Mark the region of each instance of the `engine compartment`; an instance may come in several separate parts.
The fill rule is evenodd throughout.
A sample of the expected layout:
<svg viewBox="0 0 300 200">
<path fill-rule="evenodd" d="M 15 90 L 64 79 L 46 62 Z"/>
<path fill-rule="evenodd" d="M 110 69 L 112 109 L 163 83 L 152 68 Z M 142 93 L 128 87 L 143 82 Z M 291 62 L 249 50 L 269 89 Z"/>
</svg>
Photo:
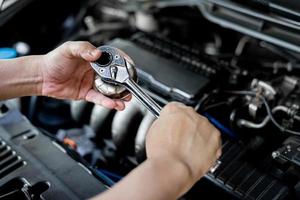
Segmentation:
<svg viewBox="0 0 300 200">
<path fill-rule="evenodd" d="M 154 3 L 150 1 L 103 1 L 99 0 L 81 1 L 51 1 L 43 2 L 36 0 L 17 14 L 0 28 L 1 46 L 12 46 L 21 41 L 26 43 L 30 49 L 28 54 L 38 54 L 45 53 L 64 41 L 71 40 L 88 40 L 96 46 L 109 44 L 125 51 L 136 62 L 139 82 L 155 100 L 163 106 L 168 102 L 179 101 L 193 107 L 201 114 L 207 117 L 222 133 L 222 147 L 221 166 L 213 173 L 209 173 L 186 194 L 180 199 L 198 199 L 204 197 L 230 199 L 298 199 L 300 195 L 300 176 L 299 172 L 300 162 L 300 85 L 299 62 L 300 54 L 265 41 L 257 39 L 234 30 L 227 29 L 207 20 L 199 7 L 192 4 L 173 1 L 158 1 Z M 149 112 L 134 99 L 129 103 L 124 111 L 120 112 L 82 101 L 68 101 L 56 100 L 44 97 L 26 97 L 17 101 L 22 113 L 37 127 L 46 131 L 85 161 L 87 165 L 107 177 L 105 184 L 110 187 L 146 159 L 145 146 L 145 138 L 148 130 L 155 119 Z M 40 20 L 33 19 L 39 14 Z M 56 15 L 50 14 L 55 9 Z"/>
</svg>

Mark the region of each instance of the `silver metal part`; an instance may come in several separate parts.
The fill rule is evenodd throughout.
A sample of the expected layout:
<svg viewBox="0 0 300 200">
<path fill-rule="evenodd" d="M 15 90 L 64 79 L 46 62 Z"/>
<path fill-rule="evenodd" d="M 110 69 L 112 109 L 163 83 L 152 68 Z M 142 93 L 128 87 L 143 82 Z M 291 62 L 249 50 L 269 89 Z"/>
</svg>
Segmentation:
<svg viewBox="0 0 300 200">
<path fill-rule="evenodd" d="M 96 71 L 100 72 L 104 70 L 104 67 L 109 67 L 107 66 L 114 63 L 112 62 L 108 62 L 108 64 L 104 65 L 102 65 L 101 60 L 98 64 L 96 60 L 96 62 L 90 64 L 96 72 L 94 84 L 94 88 L 103 94 L 109 97 L 116 99 L 121 99 L 126 97 L 129 93 L 129 91 L 122 85 L 112 84 L 111 82 L 103 81 L 101 76 Z M 111 53 L 110 52 L 106 52 L 104 56 L 109 56 L 109 58 L 107 59 L 123 60 L 123 62 L 119 63 L 125 65 L 130 76 L 135 82 L 137 79 L 137 77 L 134 63 L 133 62 L 125 53 L 120 50 L 116 49 L 116 51 Z M 120 55 L 116 55 L 112 56 L 112 53 L 116 53 Z M 103 51 L 103 47 L 100 47 L 100 50 Z"/>
<path fill-rule="evenodd" d="M 254 78 L 251 84 L 251 90 L 257 94 L 257 96 L 261 95 L 265 97 L 268 100 L 272 100 L 274 99 L 276 94 L 277 94 L 275 90 L 270 84 L 263 81 L 262 81 L 255 79 Z M 248 108 L 249 114 L 254 118 L 256 118 L 257 113 L 260 108 L 261 108 L 263 103 L 262 102 L 260 99 L 254 96 L 249 99 L 249 103 Z"/>
<path fill-rule="evenodd" d="M 253 117 L 255 118 L 257 113 L 257 112 L 261 106 L 263 104 L 260 102 L 256 100 L 258 99 L 254 99 L 250 104 L 249 102 L 248 108 L 249 114 Z"/>
<path fill-rule="evenodd" d="M 108 96 L 114 98 L 121 99 L 128 95 L 128 92 L 126 92 L 127 89 L 123 86 L 114 85 L 107 83 L 104 82 L 99 75 L 95 75 L 94 88 L 106 96 Z"/>
<path fill-rule="evenodd" d="M 125 83 L 127 88 L 149 111 L 152 112 L 153 115 L 158 118 L 160 114 L 161 108 L 150 96 L 146 93 L 134 82 L 130 79 L 127 79 Z"/>
<path fill-rule="evenodd" d="M 88 102 L 83 100 L 79 100 L 75 101 L 71 101 L 70 104 L 70 109 L 72 118 L 77 122 L 81 122 L 84 119 L 85 115 L 84 117 L 85 112 L 87 109 Z"/>
<path fill-rule="evenodd" d="M 210 173 L 214 173 L 219 167 L 222 163 L 220 160 L 217 160 L 215 163 L 209 170 Z"/>
<path fill-rule="evenodd" d="M 264 96 L 267 100 L 272 100 L 274 99 L 276 94 L 277 94 L 276 90 L 268 83 L 266 83 L 266 82 L 255 79 L 254 79 L 251 84 L 251 90 L 255 92 L 259 93 Z"/>
<path fill-rule="evenodd" d="M 104 107 L 100 105 L 95 105 L 93 109 L 92 110 L 90 121 L 90 123 L 89 124 L 94 131 L 94 132 L 98 134 L 99 137 L 99 134 L 103 134 L 101 131 L 108 117 L 112 111 L 113 110 Z"/>
<path fill-rule="evenodd" d="M 102 46 L 98 49 L 100 49 L 102 53 L 100 60 L 91 63 L 91 67 L 95 70 L 96 74 L 100 76 L 102 81 L 107 84 L 111 84 L 113 86 L 123 86 L 133 94 L 139 102 L 143 104 L 157 119 L 160 115 L 161 107 L 136 83 L 136 77 L 133 77 L 129 72 L 129 68 L 134 66 L 132 59 L 120 50 L 113 47 L 107 46 Z M 218 168 L 221 163 L 220 161 L 216 161 L 216 163 L 211 167 L 210 172 L 212 173 Z M 115 143 L 120 143 L 118 142 L 123 140 L 117 136 L 113 136 Z M 123 114 L 124 117 L 119 117 L 123 120 L 130 121 L 129 117 L 127 115 Z M 116 118 L 115 116 L 114 122 Z"/>
<path fill-rule="evenodd" d="M 274 153 L 273 151 L 271 155 L 273 159 L 275 159 L 280 156 L 280 152 L 278 151 L 274 151 Z"/>
<path fill-rule="evenodd" d="M 270 120 L 270 117 L 268 116 L 266 116 L 264 120 L 260 123 L 257 123 L 257 124 L 247 120 L 243 119 L 238 120 L 238 125 L 241 127 L 245 127 L 255 129 L 259 129 L 265 127 Z"/>
<path fill-rule="evenodd" d="M 240 127 L 243 127 L 255 129 L 259 129 L 265 127 L 267 124 L 271 119 L 269 115 L 267 115 L 262 122 L 258 123 L 256 123 L 243 119 L 239 119 L 237 123 Z M 281 106 L 277 106 L 272 109 L 272 114 L 274 114 L 278 112 L 279 111 L 284 112 L 290 116 L 293 119 L 300 121 L 300 116 L 298 115 L 297 114 L 299 108 L 295 105 L 290 108 L 289 108 L 285 106 L 279 105 Z"/>
<path fill-rule="evenodd" d="M 144 151 L 145 147 L 145 142 L 148 131 L 155 119 L 155 118 L 148 110 L 145 115 L 139 126 L 135 140 L 135 151 L 138 156 L 140 153 L 140 152 Z"/>
<path fill-rule="evenodd" d="M 133 61 L 125 53 L 118 49 L 108 46 L 103 46 L 99 48 L 102 52 L 101 60 L 91 63 L 92 68 L 93 68 L 97 75 L 99 75 L 104 83 L 108 84 L 106 90 L 108 92 L 103 94 L 110 94 L 114 91 L 109 91 L 108 88 L 115 87 L 115 91 L 119 91 L 116 88 L 124 86 L 128 90 L 148 109 L 154 116 L 158 117 L 162 108 L 145 92 L 144 92 L 142 88 L 136 84 L 136 77 L 131 74 L 128 69 L 132 68 L 135 72 Z M 105 88 L 102 84 L 100 88 Z M 102 92 L 101 90 L 98 91 Z"/>
<path fill-rule="evenodd" d="M 141 112 L 140 105 L 134 98 L 126 107 L 126 109 L 122 111 L 116 113 L 113 119 L 111 127 L 112 138 L 117 148 L 121 148 L 125 143 L 126 145 L 126 138 L 128 141 L 128 134 L 132 134 L 132 130 L 128 130 L 130 129 L 130 125 L 135 121 L 137 115 Z"/>
</svg>

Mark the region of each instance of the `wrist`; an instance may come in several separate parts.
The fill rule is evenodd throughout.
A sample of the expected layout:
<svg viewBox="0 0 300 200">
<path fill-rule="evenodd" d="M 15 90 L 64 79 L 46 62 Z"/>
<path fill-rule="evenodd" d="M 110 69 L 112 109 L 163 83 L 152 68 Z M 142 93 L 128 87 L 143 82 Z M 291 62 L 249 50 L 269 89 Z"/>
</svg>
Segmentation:
<svg viewBox="0 0 300 200">
<path fill-rule="evenodd" d="M 35 78 L 33 80 L 36 86 L 35 88 L 34 95 L 39 96 L 43 95 L 42 94 L 43 82 L 43 74 L 42 70 L 44 66 L 44 55 L 40 55 L 38 56 L 34 56 L 33 58 L 34 62 L 33 64 L 34 76 Z"/>
<path fill-rule="evenodd" d="M 171 156 L 160 156 L 162 157 L 148 158 L 146 162 L 148 162 L 151 167 L 160 174 L 162 174 L 162 178 L 167 182 L 165 183 L 171 187 L 170 190 L 172 191 L 176 191 L 178 197 L 182 195 L 189 190 L 194 183 L 195 182 L 191 171 L 189 167 L 183 162 L 178 159 Z"/>
<path fill-rule="evenodd" d="M 38 75 L 39 78 L 40 76 L 40 83 L 38 84 L 37 93 L 38 91 L 38 96 L 50 96 L 44 91 L 45 89 L 45 76 L 46 72 L 45 71 L 48 67 L 48 62 L 49 64 L 48 57 L 49 57 L 48 54 L 44 54 L 46 55 L 42 55 L 38 56 L 38 63 L 36 71 Z"/>
</svg>

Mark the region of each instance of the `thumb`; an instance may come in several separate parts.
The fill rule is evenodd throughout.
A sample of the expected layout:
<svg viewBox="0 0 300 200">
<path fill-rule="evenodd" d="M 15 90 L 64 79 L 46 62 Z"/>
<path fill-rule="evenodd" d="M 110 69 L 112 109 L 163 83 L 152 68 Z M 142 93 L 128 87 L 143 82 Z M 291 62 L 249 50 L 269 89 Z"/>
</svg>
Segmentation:
<svg viewBox="0 0 300 200">
<path fill-rule="evenodd" d="M 101 51 L 94 46 L 90 43 L 88 42 L 78 41 L 74 42 L 70 41 L 65 43 L 62 45 L 62 51 L 69 57 L 77 58 L 81 58 L 89 62 L 97 60 L 101 55 Z"/>
</svg>

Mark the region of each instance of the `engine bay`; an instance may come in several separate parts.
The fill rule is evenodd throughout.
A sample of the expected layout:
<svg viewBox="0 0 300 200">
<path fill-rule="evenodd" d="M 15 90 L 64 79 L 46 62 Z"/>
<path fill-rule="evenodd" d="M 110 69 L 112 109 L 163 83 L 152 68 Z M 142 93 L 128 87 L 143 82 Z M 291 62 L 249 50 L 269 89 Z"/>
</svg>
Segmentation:
<svg viewBox="0 0 300 200">
<path fill-rule="evenodd" d="M 120 0 L 106 1 L 102 0 L 76 1 L 47 1 L 35 0 L 12 14 L 0 27 L 0 47 L 14 48 L 19 56 L 46 53 L 60 44 L 68 40 L 88 41 L 97 46 L 108 44 L 125 51 L 136 63 L 139 84 L 162 106 L 172 101 L 179 101 L 191 106 L 200 114 L 206 116 L 209 120 L 222 134 L 222 148 L 221 165 L 215 172 L 209 173 L 180 199 L 190 200 L 204 198 L 241 199 L 300 199 L 300 56 L 297 41 L 293 42 L 293 37 L 287 38 L 289 34 L 296 34 L 300 29 L 298 18 L 293 16 L 263 9 L 257 9 L 256 0 L 244 5 L 258 15 L 262 13 L 275 17 L 268 21 L 277 21 L 275 16 L 289 24 L 281 24 L 280 28 L 284 31 L 285 26 L 291 26 L 278 36 L 269 31 L 264 35 L 268 40 L 252 32 L 246 35 L 245 30 L 237 31 L 244 25 L 248 32 L 254 28 L 257 32 L 264 33 L 247 24 L 241 24 L 235 29 L 208 16 L 209 11 L 215 13 L 226 8 L 234 10 L 230 5 L 238 5 L 240 1 L 197 1 L 132 1 Z M 146 133 L 156 118 L 135 99 L 130 100 L 124 111 L 109 110 L 101 106 L 83 101 L 72 101 L 58 100 L 45 97 L 24 97 L 3 102 L 11 110 L 19 110 L 37 129 L 35 130 L 68 151 L 70 157 L 88 168 L 95 179 L 90 184 L 96 187 L 96 179 L 100 180 L 103 188 L 110 187 L 120 180 L 146 159 L 145 145 Z M 8 178 L 0 180 L 0 199 L 5 199 Z M 0 111 L 0 125 L 5 127 L 5 111 Z M 22 173 L 14 175 L 21 167 L 10 173 L 10 177 L 22 177 Z M 49 192 L 39 199 L 55 199 Z M 38 181 L 26 175 L 26 182 Z M 26 136 L 27 131 L 18 131 L 19 136 Z M 0 138 L 8 140 L 5 134 L 0 133 Z M 0 9 L 0 15 L 9 10 L 9 5 L 6 10 Z M 77 199 L 92 197 L 83 194 Z M 15 140 L 9 146 L 21 144 Z M 0 159 L 0 170 L 5 167 Z M 96 189 L 92 188 L 89 194 L 94 194 Z M 64 183 L 72 184 L 75 179 Z M 46 149 L 48 145 L 38 145 Z M 234 16 L 223 10 L 228 16 Z M 73 194 L 65 197 L 71 199 Z M 287 43 L 279 43 L 282 39 Z"/>
</svg>

